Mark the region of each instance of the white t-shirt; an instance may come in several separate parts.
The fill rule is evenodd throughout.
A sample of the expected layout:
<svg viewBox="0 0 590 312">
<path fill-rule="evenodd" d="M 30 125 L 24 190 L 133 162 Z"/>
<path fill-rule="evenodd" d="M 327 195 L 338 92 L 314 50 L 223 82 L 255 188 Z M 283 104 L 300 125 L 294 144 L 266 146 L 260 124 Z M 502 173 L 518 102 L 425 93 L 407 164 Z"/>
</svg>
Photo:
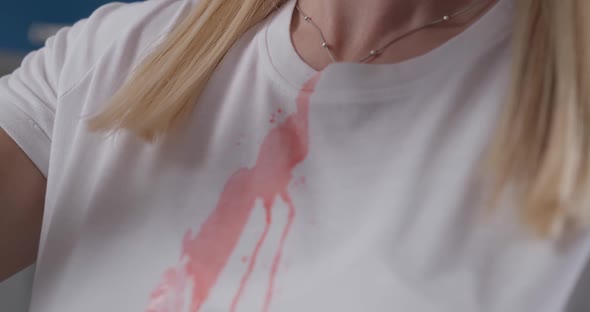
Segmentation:
<svg viewBox="0 0 590 312">
<path fill-rule="evenodd" d="M 395 65 L 334 64 L 318 74 L 298 57 L 289 39 L 289 24 L 294 8 L 294 0 L 239 41 L 217 69 L 182 134 L 161 143 L 147 144 L 125 132 L 109 137 L 87 131 L 85 121 L 100 110 L 140 60 L 195 3 L 188 0 L 156 0 L 133 4 L 110 4 L 98 10 L 90 18 L 58 33 L 43 50 L 30 54 L 17 72 L 0 80 L 0 124 L 48 177 L 47 197 L 31 312 L 125 311 L 166 312 L 270 311 L 291 312 L 311 311 L 512 312 L 554 312 L 562 310 L 589 256 L 590 235 L 582 235 L 565 247 L 535 239 L 522 227 L 509 203 L 489 217 L 484 213 L 484 188 L 479 164 L 500 110 L 510 74 L 511 0 L 500 0 L 493 9 L 462 34 L 423 56 Z"/>
</svg>

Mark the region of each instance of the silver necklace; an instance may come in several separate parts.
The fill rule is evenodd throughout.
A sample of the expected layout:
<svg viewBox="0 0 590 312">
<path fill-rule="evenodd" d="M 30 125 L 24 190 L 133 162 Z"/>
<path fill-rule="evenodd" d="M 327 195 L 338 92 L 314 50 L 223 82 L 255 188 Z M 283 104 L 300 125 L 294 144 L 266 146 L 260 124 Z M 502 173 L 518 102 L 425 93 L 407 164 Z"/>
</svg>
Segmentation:
<svg viewBox="0 0 590 312">
<path fill-rule="evenodd" d="M 385 49 L 404 38 L 426 28 L 440 24 L 449 22 L 461 14 L 468 12 L 475 8 L 481 1 L 472 1 L 470 4 L 448 15 L 445 15 L 435 20 L 415 28 L 413 28 L 396 37 L 378 49 L 371 50 L 367 56 L 359 60 L 359 63 L 365 63 L 381 54 Z M 297 2 L 296 8 L 299 13 L 304 19 L 307 22 L 317 30 L 320 36 L 322 42 L 322 46 L 327 52 L 333 63 L 337 62 L 336 58 L 321 29 L 312 19 L 312 18 L 303 11 Z"/>
</svg>

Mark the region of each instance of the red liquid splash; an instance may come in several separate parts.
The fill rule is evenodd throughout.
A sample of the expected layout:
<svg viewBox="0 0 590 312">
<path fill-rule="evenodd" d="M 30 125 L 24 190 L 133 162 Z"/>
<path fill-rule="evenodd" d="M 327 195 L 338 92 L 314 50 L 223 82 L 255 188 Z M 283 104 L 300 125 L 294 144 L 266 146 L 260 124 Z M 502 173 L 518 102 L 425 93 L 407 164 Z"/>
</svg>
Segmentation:
<svg viewBox="0 0 590 312">
<path fill-rule="evenodd" d="M 166 272 L 161 283 L 151 295 L 147 312 L 182 312 L 186 306 L 190 312 L 198 312 L 208 297 L 234 250 L 241 236 L 253 210 L 257 199 L 262 199 L 266 213 L 265 228 L 250 257 L 250 261 L 231 305 L 231 312 L 235 311 L 255 266 L 259 252 L 266 238 L 272 222 L 272 209 L 278 196 L 288 205 L 288 221 L 280 239 L 280 244 L 274 258 L 269 276 L 269 284 L 265 299 L 263 312 L 267 312 L 270 308 L 275 283 L 282 257 L 283 249 L 295 217 L 295 208 L 287 189 L 293 178 L 292 171 L 307 157 L 309 149 L 309 114 L 310 98 L 320 77 L 319 73 L 305 84 L 297 97 L 297 111 L 268 133 L 263 142 L 254 168 L 243 168 L 234 173 L 226 184 L 215 209 L 196 234 L 190 230 L 185 234 L 180 264 Z"/>
</svg>

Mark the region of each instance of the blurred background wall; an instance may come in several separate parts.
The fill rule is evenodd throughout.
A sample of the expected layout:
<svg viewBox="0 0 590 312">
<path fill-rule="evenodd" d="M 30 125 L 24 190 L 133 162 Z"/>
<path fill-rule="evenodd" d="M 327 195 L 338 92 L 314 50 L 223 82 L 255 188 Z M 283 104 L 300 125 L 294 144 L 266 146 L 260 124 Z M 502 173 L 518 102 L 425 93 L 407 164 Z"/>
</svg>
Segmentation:
<svg viewBox="0 0 590 312">
<path fill-rule="evenodd" d="M 61 28 L 88 16 L 98 7 L 111 0 L 1 0 L 0 5 L 0 76 L 10 73 L 18 67 L 23 57 L 29 52 L 42 47 L 45 40 Z M 26 312 L 30 301 L 32 280 L 34 274 L 33 269 L 29 268 L 13 278 L 0 284 L 0 312 Z M 126 3 L 132 0 L 121 0 Z"/>
</svg>

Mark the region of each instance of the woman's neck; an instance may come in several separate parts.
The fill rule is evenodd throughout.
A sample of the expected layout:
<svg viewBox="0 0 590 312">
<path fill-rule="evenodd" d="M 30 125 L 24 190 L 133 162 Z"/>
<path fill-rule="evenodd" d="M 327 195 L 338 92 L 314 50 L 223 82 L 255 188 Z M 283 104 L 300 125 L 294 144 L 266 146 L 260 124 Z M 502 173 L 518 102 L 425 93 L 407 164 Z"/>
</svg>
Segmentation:
<svg viewBox="0 0 590 312">
<path fill-rule="evenodd" d="M 299 6 L 318 25 L 339 61 L 354 61 L 362 58 L 370 51 L 378 48 L 406 32 L 459 10 L 475 1 L 482 2 L 482 6 L 477 7 L 473 12 L 462 17 L 463 23 L 455 23 L 453 27 L 446 27 L 441 31 L 425 30 L 408 37 L 385 51 L 381 56 L 374 60 L 375 63 L 393 63 L 422 54 L 442 43 L 460 32 L 469 24 L 465 18 L 473 18 L 479 12 L 485 11 L 483 2 L 490 4 L 496 1 L 468 0 L 344 0 L 299 0 Z M 321 48 L 321 43 L 317 29 L 306 23 L 300 15 L 296 13 L 292 25 L 292 39 L 300 55 L 313 67 L 320 70 L 331 62 L 325 50 Z"/>
</svg>

